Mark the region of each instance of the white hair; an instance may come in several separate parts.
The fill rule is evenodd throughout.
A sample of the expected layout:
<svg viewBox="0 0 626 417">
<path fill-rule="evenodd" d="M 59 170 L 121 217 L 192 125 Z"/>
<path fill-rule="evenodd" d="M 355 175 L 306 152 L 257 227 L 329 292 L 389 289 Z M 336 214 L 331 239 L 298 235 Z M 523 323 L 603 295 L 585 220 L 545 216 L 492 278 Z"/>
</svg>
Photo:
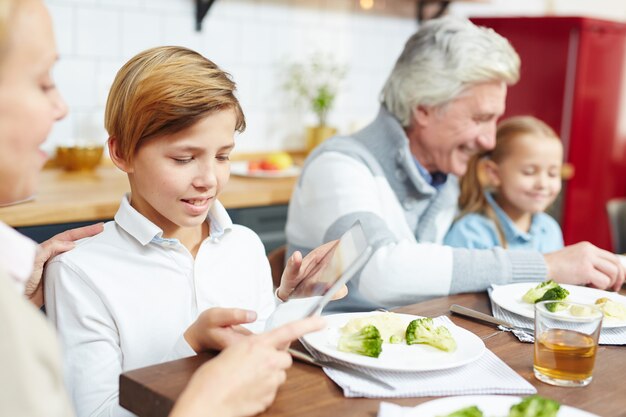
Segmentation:
<svg viewBox="0 0 626 417">
<path fill-rule="evenodd" d="M 381 101 L 388 111 L 396 117 L 404 127 L 409 127 L 413 110 L 417 105 L 434 106 L 442 106 L 456 98 L 468 87 L 485 82 L 502 81 L 509 85 L 515 84 L 519 78 L 520 58 L 507 40 L 491 29 L 477 26 L 467 20 L 454 17 L 445 17 L 427 21 L 407 42 L 382 90 Z"/>
</svg>

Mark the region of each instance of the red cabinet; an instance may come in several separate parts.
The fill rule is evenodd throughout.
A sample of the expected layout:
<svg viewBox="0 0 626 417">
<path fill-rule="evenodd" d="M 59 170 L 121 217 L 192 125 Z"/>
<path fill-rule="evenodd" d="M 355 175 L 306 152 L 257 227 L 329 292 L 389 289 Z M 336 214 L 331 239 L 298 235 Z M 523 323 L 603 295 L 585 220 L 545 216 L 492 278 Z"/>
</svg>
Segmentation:
<svg viewBox="0 0 626 417">
<path fill-rule="evenodd" d="M 560 134 L 565 148 L 566 161 L 574 166 L 575 176 L 565 183 L 563 192 L 557 208 L 566 244 L 587 240 L 605 249 L 611 249 L 608 220 L 605 210 L 606 201 L 611 198 L 626 195 L 626 56 L 626 24 L 595 19 L 576 17 L 529 17 L 525 18 L 473 18 L 475 24 L 490 27 L 507 38 L 519 53 L 522 62 L 520 82 L 508 90 L 506 116 L 531 114 L 545 121 Z"/>
</svg>

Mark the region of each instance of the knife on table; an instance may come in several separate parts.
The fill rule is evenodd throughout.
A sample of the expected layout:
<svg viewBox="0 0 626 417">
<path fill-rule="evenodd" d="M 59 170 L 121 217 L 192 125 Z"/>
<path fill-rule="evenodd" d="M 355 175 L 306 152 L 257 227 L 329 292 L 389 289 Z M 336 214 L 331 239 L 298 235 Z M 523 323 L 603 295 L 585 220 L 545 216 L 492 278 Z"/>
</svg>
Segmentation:
<svg viewBox="0 0 626 417">
<path fill-rule="evenodd" d="M 511 331 L 515 334 L 518 332 L 523 334 L 528 337 L 534 337 L 533 331 L 530 329 L 523 328 L 512 324 L 505 320 L 499 319 L 490 315 L 465 307 L 456 304 L 450 305 L 450 311 L 457 314 L 473 318 L 504 327 Z"/>
<path fill-rule="evenodd" d="M 289 347 L 288 351 L 293 358 L 307 364 L 317 366 L 323 368 L 325 367 L 352 374 L 376 384 L 382 386 L 387 389 L 393 390 L 397 389 L 394 386 L 375 376 L 371 375 L 359 370 L 339 363 L 321 360 L 316 359 L 310 355 L 301 351 Z"/>
</svg>

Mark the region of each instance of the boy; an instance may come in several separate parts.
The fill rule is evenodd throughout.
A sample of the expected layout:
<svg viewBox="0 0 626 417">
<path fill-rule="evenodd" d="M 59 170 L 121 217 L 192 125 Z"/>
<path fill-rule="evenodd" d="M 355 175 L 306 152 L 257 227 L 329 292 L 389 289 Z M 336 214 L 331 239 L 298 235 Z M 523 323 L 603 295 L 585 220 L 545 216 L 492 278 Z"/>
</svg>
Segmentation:
<svg viewBox="0 0 626 417">
<path fill-rule="evenodd" d="M 158 47 L 140 53 L 123 66 L 114 80 L 106 106 L 105 123 L 109 136 L 109 153 L 114 164 L 128 174 L 131 193 L 123 198 L 114 221 L 107 223 L 102 234 L 83 241 L 71 252 L 58 257 L 49 263 L 46 273 L 46 297 L 48 313 L 58 328 L 64 347 L 67 383 L 79 415 L 106 414 L 127 414 L 117 403 L 119 374 L 126 370 L 192 355 L 203 350 L 222 348 L 249 334 L 249 330 L 261 331 L 277 301 L 273 295 L 270 270 L 263 246 L 257 235 L 247 228 L 233 224 L 217 197 L 229 179 L 229 156 L 234 146 L 234 134 L 246 128 L 243 113 L 234 93 L 235 85 L 227 74 L 201 55 L 182 47 Z M 288 263 L 279 293 L 288 295 L 299 279 L 298 272 L 305 264 L 299 254 Z M 243 309 L 220 329 L 208 331 L 214 324 L 215 306 Z"/>
</svg>

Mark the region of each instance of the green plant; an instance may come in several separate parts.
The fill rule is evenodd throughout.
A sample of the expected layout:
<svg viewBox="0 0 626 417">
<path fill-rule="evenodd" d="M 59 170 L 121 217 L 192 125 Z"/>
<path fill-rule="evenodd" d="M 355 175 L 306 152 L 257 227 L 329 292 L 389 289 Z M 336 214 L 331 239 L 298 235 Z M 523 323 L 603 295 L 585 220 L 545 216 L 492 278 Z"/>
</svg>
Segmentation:
<svg viewBox="0 0 626 417">
<path fill-rule="evenodd" d="M 334 58 L 330 55 L 317 52 L 306 63 L 298 62 L 287 64 L 284 85 L 285 90 L 291 94 L 298 105 L 307 104 L 317 117 L 319 126 L 325 126 L 328 114 L 334 104 L 340 85 L 346 74 L 346 67 L 336 62 Z"/>
</svg>

